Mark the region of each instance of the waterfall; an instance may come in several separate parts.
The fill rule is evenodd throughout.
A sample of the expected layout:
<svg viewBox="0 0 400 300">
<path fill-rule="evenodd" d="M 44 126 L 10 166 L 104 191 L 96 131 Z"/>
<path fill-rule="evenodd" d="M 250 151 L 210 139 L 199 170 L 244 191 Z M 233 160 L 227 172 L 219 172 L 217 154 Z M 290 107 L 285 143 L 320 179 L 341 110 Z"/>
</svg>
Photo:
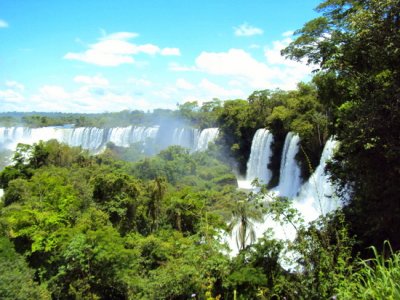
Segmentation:
<svg viewBox="0 0 400 300">
<path fill-rule="evenodd" d="M 26 136 L 30 136 L 27 132 L 28 128 L 20 127 L 0 127 L 0 147 L 4 148 L 13 149 L 14 149 L 16 145 L 15 141 L 23 140 Z"/>
<path fill-rule="evenodd" d="M 215 141 L 217 137 L 219 132 L 219 128 L 205 128 L 207 129 L 203 129 L 200 134 L 197 141 L 196 151 L 203 151 L 207 150 L 208 146 L 209 143 Z"/>
<path fill-rule="evenodd" d="M 67 144 L 71 146 L 78 146 L 96 153 L 104 149 L 105 146 L 109 141 L 120 147 L 127 147 L 131 144 L 140 142 L 145 145 L 150 138 L 155 142 L 153 146 L 157 148 L 152 150 L 159 150 L 167 147 L 171 145 L 178 145 L 193 150 L 202 151 L 207 149 L 208 143 L 214 141 L 218 134 L 218 128 L 211 128 L 205 129 L 200 133 L 198 129 L 185 127 L 175 128 L 171 129 L 167 127 L 161 130 L 159 126 L 148 127 L 138 126 L 129 126 L 127 127 L 104 128 L 88 127 L 45 127 L 37 128 L 15 127 L 0 127 L 0 147 L 14 150 L 17 143 L 33 144 L 41 140 L 46 141 L 53 139 Z"/>
<path fill-rule="evenodd" d="M 194 128 L 175 128 L 173 132 L 172 141 L 172 145 L 178 145 L 188 149 L 193 150 L 196 146 L 196 140 L 199 134 L 199 130 Z"/>
<path fill-rule="evenodd" d="M 330 181 L 328 176 L 325 172 L 326 162 L 332 157 L 334 150 L 338 143 L 332 138 L 326 142 L 321 156 L 319 165 L 307 181 L 302 187 L 297 198 L 295 199 L 297 208 L 302 212 L 306 220 L 315 220 L 319 215 L 324 215 L 336 209 L 340 206 L 339 200 L 335 198 L 334 191 L 334 187 Z"/>
<path fill-rule="evenodd" d="M 107 142 L 111 142 L 118 146 L 124 147 L 128 147 L 131 142 L 131 136 L 133 129 L 132 125 L 127 127 L 120 127 L 112 128 L 109 130 L 109 134 L 107 139 Z M 145 128 L 137 128 L 141 136 L 141 134 L 144 129 Z"/>
<path fill-rule="evenodd" d="M 280 195 L 284 195 L 286 186 L 289 188 L 285 191 L 293 192 L 299 190 L 298 195 L 293 198 L 293 207 L 297 209 L 306 223 L 308 223 L 340 207 L 340 201 L 335 196 L 335 186 L 330 182 L 329 177 L 325 172 L 326 162 L 333 157 L 334 150 L 338 143 L 332 139 L 328 140 L 322 152 L 319 165 L 310 177 L 307 182 L 302 185 L 300 189 L 295 187 L 300 187 L 300 177 L 287 176 L 299 172 L 297 164 L 295 162 L 294 157 L 298 150 L 298 136 L 292 133 L 285 138 L 285 145 L 282 154 L 281 171 L 280 169 L 281 176 L 280 183 L 277 189 L 270 194 L 273 197 L 276 191 Z M 283 225 L 276 221 L 270 216 L 266 216 L 263 223 L 254 223 L 257 238 L 261 237 L 269 228 L 273 228 L 275 239 L 293 240 L 296 236 L 296 231 L 291 224 L 286 224 Z M 253 139 L 251 156 L 258 150 L 268 137 L 265 129 L 263 132 L 257 132 Z M 232 254 L 237 253 L 238 250 L 234 238 L 226 238 L 227 241 L 231 248 Z M 240 187 L 247 188 L 244 182 L 238 181 Z M 249 171 L 253 160 L 249 158 L 248 169 Z M 256 161 L 261 161 L 254 158 L 254 167 L 258 166 Z"/>
<path fill-rule="evenodd" d="M 291 198 L 297 195 L 301 185 L 301 174 L 300 169 L 295 157 L 298 152 L 299 148 L 299 142 L 300 140 L 299 135 L 289 132 L 286 136 L 284 146 L 282 153 L 281 163 L 280 168 L 280 179 L 278 187 L 274 189 L 278 192 L 278 195 Z"/>
<path fill-rule="evenodd" d="M 62 132 L 62 138 L 57 140 L 65 143 L 71 146 L 80 146 L 85 149 L 88 149 L 94 151 L 99 149 L 105 144 L 106 140 L 105 136 L 106 134 L 106 130 L 93 127 L 79 127 L 77 128 L 68 128 L 66 129 L 62 128 L 58 129 Z"/>
<path fill-rule="evenodd" d="M 246 182 L 251 183 L 254 179 L 258 178 L 259 182 L 263 184 L 268 184 L 272 176 L 272 172 L 268 167 L 272 154 L 271 147 L 273 140 L 273 135 L 266 129 L 258 129 L 255 134 L 253 138 L 250 155 L 247 165 Z"/>
</svg>

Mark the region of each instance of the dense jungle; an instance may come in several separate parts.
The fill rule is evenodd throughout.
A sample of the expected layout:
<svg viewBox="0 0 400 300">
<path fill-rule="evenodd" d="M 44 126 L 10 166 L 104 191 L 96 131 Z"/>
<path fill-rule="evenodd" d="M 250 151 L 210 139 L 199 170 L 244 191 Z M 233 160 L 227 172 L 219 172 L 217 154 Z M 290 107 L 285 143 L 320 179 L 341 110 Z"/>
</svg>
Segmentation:
<svg viewBox="0 0 400 300">
<path fill-rule="evenodd" d="M 46 127 L 59 128 L 93 128 L 104 130 L 129 127 L 164 128 L 181 127 L 199 131 L 215 127 L 215 140 L 198 150 L 165 141 L 158 143 L 149 136 L 145 141 L 120 145 L 109 139 L 97 149 L 64 143 L 56 138 L 16 144 L 15 152 L 0 144 L 1 167 L 0 186 L 4 191 L 0 205 L 0 299 L 390 299 L 400 299 L 400 155 L 400 4 L 398 0 L 326 0 L 317 7 L 321 16 L 308 22 L 295 33 L 296 39 L 281 52 L 287 59 L 304 60 L 315 67 L 311 82 L 300 82 L 294 90 L 256 90 L 246 99 L 213 100 L 199 103 L 195 101 L 177 105 L 176 110 L 158 109 L 151 111 L 129 110 L 99 114 L 72 113 L 0 112 L 0 133 L 5 134 L 7 128 L 24 127 L 27 132 Z M 336 191 L 326 201 L 340 201 L 339 207 L 321 215 L 311 222 L 307 222 L 293 204 L 293 198 L 271 193 L 280 184 L 283 150 L 287 133 L 297 134 L 300 140 L 295 160 L 299 166 L 301 182 L 305 183 L 319 166 L 324 147 L 331 138 L 338 142 L 331 157 L 324 170 Z M 267 182 L 253 180 L 253 189 L 240 189 L 236 180 L 246 176 L 254 136 L 259 128 L 266 128 L 273 136 L 269 165 L 264 167 L 272 173 Z M 272 227 L 255 237 L 256 225 L 264 222 L 267 217 L 276 223 L 290 227 L 296 232 L 293 240 L 277 238 Z M 237 246 L 234 253 L 228 238 Z"/>
</svg>

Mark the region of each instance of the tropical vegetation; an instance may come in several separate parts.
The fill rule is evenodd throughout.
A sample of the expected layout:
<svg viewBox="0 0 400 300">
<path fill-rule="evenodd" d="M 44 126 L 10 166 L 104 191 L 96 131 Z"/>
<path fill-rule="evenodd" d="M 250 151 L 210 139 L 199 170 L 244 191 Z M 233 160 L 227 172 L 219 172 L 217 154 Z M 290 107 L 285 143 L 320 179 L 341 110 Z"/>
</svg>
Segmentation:
<svg viewBox="0 0 400 300">
<path fill-rule="evenodd" d="M 321 15 L 296 32 L 296 39 L 281 53 L 288 58 L 305 61 L 315 66 L 314 78 L 308 83 L 301 83 L 292 91 L 270 90 L 255 91 L 247 99 L 215 100 L 198 105 L 195 101 L 182 104 L 175 111 L 157 110 L 148 113 L 133 111 L 95 115 L 73 114 L 8 113 L 0 116 L 3 127 L 23 124 L 30 127 L 64 125 L 107 127 L 135 125 L 153 125 L 162 120 L 175 120 L 197 128 L 220 127 L 217 143 L 204 152 L 192 152 L 179 146 L 172 146 L 151 157 L 145 157 L 135 144 L 123 149 L 110 143 L 102 154 L 92 155 L 79 147 L 70 147 L 54 140 L 31 145 L 19 144 L 10 163 L 0 174 L 0 186 L 5 190 L 0 206 L 0 299 L 347 299 L 400 299 L 400 237 L 400 184 L 400 143 L 400 2 L 396 0 L 325 0 L 317 8 Z M 316 167 L 324 145 L 331 135 L 341 143 L 327 169 L 343 200 L 342 208 L 307 224 L 293 207 L 291 199 L 276 197 L 265 201 L 267 190 L 279 183 L 279 163 L 285 136 L 290 131 L 298 133 L 301 139 L 301 150 L 297 156 L 305 180 Z M 269 167 L 273 172 L 273 178 L 256 193 L 237 190 L 234 172 L 244 175 L 250 151 L 251 140 L 257 129 L 266 127 L 274 134 L 273 157 Z M 294 228 L 297 237 L 292 241 L 275 239 L 271 228 L 258 241 L 254 237 L 254 224 L 262 222 L 266 217 Z M 232 254 L 225 240 L 230 235 L 236 240 L 238 253 Z"/>
</svg>

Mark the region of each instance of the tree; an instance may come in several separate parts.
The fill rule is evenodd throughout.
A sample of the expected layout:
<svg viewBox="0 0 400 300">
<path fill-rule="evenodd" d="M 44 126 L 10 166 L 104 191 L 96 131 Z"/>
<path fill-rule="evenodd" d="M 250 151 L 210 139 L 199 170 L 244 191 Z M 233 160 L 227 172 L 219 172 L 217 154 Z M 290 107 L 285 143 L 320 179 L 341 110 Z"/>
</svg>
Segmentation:
<svg viewBox="0 0 400 300">
<path fill-rule="evenodd" d="M 247 243 L 252 244 L 256 239 L 253 222 L 263 222 L 263 215 L 260 204 L 259 205 L 258 200 L 252 193 L 245 199 L 238 199 L 235 204 L 232 211 L 232 218 L 229 224 L 229 229 L 231 232 L 236 229 L 236 242 L 239 250 L 245 250 Z"/>
<path fill-rule="evenodd" d="M 162 201 L 164 197 L 166 190 L 166 182 L 165 178 L 161 178 L 157 177 L 156 179 L 150 182 L 148 187 L 150 199 L 148 205 L 148 212 L 150 216 L 150 218 L 152 222 L 151 226 L 151 230 L 153 231 L 158 229 L 158 225 L 160 221 L 161 209 Z"/>
<path fill-rule="evenodd" d="M 400 174 L 400 161 L 398 153 L 400 148 L 400 30 L 400 2 L 396 0 L 326 0 L 316 8 L 324 15 L 309 22 L 295 33 L 300 36 L 283 51 L 285 56 L 298 60 L 306 59 L 310 63 L 318 65 L 320 70 L 319 79 L 315 82 L 320 85 L 321 94 L 326 101 L 327 82 L 335 80 L 335 84 L 329 92 L 334 100 L 330 103 L 335 111 L 334 132 L 341 143 L 331 168 L 334 179 L 342 185 L 342 191 L 351 192 L 351 200 L 346 209 L 346 214 L 351 224 L 351 231 L 361 239 L 363 247 L 371 244 L 380 247 L 385 239 L 390 240 L 395 249 L 400 249 L 400 241 L 398 237 L 400 222 L 400 203 L 398 199 L 400 188 L 398 181 Z"/>
<path fill-rule="evenodd" d="M 29 268 L 27 263 L 24 261 L 24 257 L 16 252 L 11 242 L 6 237 L 0 237 L 0 298 L 10 300 L 37 299 L 51 299 L 50 295 L 46 289 L 33 281 L 34 275 L 33 270 Z"/>
</svg>

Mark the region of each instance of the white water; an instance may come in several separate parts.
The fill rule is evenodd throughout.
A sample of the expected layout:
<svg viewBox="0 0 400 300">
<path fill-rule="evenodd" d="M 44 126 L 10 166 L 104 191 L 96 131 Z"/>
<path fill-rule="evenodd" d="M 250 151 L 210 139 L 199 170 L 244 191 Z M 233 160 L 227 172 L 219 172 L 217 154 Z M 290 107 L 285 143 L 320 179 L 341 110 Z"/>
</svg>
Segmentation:
<svg viewBox="0 0 400 300">
<path fill-rule="evenodd" d="M 239 187 L 245 189 L 250 189 L 252 188 L 251 184 L 254 179 L 258 179 L 259 183 L 264 184 L 268 184 L 271 178 L 272 174 L 271 170 L 268 167 L 272 154 L 271 147 L 273 140 L 273 135 L 266 129 L 258 129 L 255 134 L 253 138 L 250 155 L 247 165 L 246 179 L 238 181 Z"/>
<path fill-rule="evenodd" d="M 195 151 L 197 147 L 198 138 L 200 134 L 200 133 L 199 129 L 191 128 L 175 128 L 173 132 L 172 141 L 172 145 L 179 145 L 186 148 L 190 149 L 191 151 Z"/>
<path fill-rule="evenodd" d="M 321 215 L 324 215 L 338 208 L 341 204 L 334 193 L 335 188 L 330 181 L 329 178 L 325 172 L 326 162 L 331 158 L 338 143 L 334 140 L 330 139 L 326 143 L 318 166 L 308 180 L 301 188 L 299 195 L 295 199 L 295 203 L 298 209 L 302 212 L 307 222 L 314 220 Z"/>
<path fill-rule="evenodd" d="M 47 141 L 51 139 L 56 139 L 57 141 L 65 143 L 71 146 L 80 146 L 93 152 L 98 152 L 102 151 L 108 142 L 113 142 L 116 146 L 127 147 L 131 144 L 140 142 L 145 143 L 150 139 L 154 140 L 157 145 L 159 137 L 159 126 L 148 127 L 134 126 L 107 128 L 85 127 L 72 128 L 60 127 L 43 127 L 39 128 L 13 127 L 0 127 L 0 148 L 4 148 L 14 150 L 18 143 L 22 143 L 31 144 L 39 142 L 40 140 Z M 198 129 L 190 128 L 176 128 L 171 131 L 161 133 L 168 135 L 161 137 L 168 141 L 162 146 L 166 147 L 170 145 L 178 145 L 192 150 L 203 151 L 207 149 L 209 143 L 214 141 L 218 134 L 218 128 L 208 128 L 201 131 L 201 134 Z"/>
<path fill-rule="evenodd" d="M 208 147 L 209 143 L 214 142 L 218 136 L 219 130 L 218 128 L 207 128 L 202 130 L 197 140 L 196 147 L 195 146 L 196 151 L 204 151 L 208 149 Z"/>
<path fill-rule="evenodd" d="M 301 184 L 301 173 L 300 168 L 296 159 L 295 158 L 299 150 L 299 145 L 300 139 L 299 135 L 289 132 L 286 137 L 282 154 L 280 170 L 280 178 L 279 185 L 275 189 L 280 196 L 292 198 L 298 194 Z"/>
<path fill-rule="evenodd" d="M 288 134 L 285 141 L 282 157 L 280 172 L 280 184 L 267 197 L 273 197 L 277 195 L 289 197 L 293 197 L 293 207 L 296 208 L 306 223 L 308 223 L 340 207 L 340 202 L 334 193 L 335 187 L 333 186 L 325 172 L 326 163 L 332 156 L 337 145 L 336 141 L 332 139 L 328 140 L 321 155 L 320 163 L 307 182 L 301 187 L 300 170 L 295 159 L 295 156 L 299 149 L 299 137 L 294 134 Z M 279 239 L 293 241 L 296 235 L 296 230 L 292 225 L 288 224 L 282 225 L 275 221 L 270 216 L 266 216 L 263 223 L 255 223 L 254 228 L 257 238 L 261 237 L 270 227 L 274 232 L 274 237 Z M 259 153 L 265 145 L 262 141 L 266 138 L 260 134 L 267 134 L 263 131 L 254 137 L 250 157 L 256 153 Z M 234 255 L 238 250 L 234 234 L 233 237 L 226 239 Z M 240 188 L 251 188 L 248 181 L 237 181 Z M 248 169 L 253 163 L 257 166 L 255 158 L 251 163 L 249 158 Z"/>
</svg>

